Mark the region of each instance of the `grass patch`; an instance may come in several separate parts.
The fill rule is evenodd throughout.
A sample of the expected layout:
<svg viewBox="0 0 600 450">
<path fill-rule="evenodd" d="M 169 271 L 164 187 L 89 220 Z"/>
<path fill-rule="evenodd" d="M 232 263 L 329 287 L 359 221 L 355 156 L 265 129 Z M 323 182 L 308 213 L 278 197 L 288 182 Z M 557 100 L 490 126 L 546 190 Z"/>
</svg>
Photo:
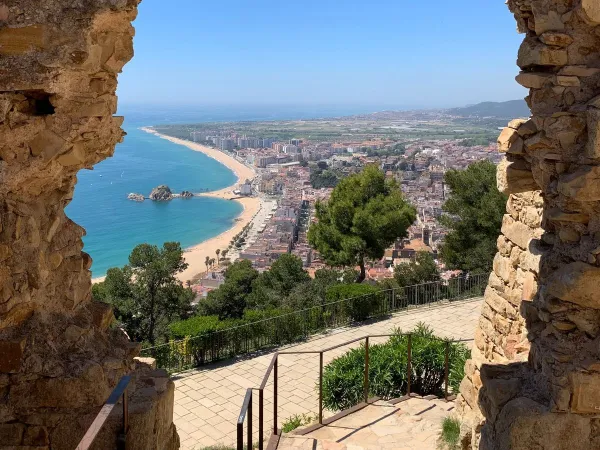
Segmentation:
<svg viewBox="0 0 600 450">
<path fill-rule="evenodd" d="M 461 424 L 459 420 L 455 418 L 449 417 L 444 417 L 442 424 L 442 429 L 440 437 L 441 443 L 441 448 L 451 450 L 458 450 L 459 448 L 460 434 Z"/>
<path fill-rule="evenodd" d="M 315 421 L 318 418 L 309 414 L 304 414 L 300 415 L 294 415 L 285 420 L 282 426 L 282 430 L 284 433 L 288 433 L 300 427 L 308 425 Z"/>
</svg>

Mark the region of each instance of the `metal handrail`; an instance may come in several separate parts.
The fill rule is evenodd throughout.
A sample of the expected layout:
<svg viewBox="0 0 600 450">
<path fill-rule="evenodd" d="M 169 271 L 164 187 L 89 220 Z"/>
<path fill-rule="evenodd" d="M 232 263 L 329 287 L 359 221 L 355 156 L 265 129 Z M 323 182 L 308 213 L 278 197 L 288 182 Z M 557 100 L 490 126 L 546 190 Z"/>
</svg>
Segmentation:
<svg viewBox="0 0 600 450">
<path fill-rule="evenodd" d="M 123 412 L 123 420 L 122 429 L 117 439 L 116 449 L 120 450 L 124 450 L 126 446 L 127 433 L 129 426 L 128 407 L 127 386 L 131 380 L 131 376 L 125 374 L 119 381 L 117 385 L 113 390 L 107 400 L 86 432 L 75 450 L 88 450 L 93 443 L 97 435 L 106 421 L 119 400 L 122 396 Z"/>
<path fill-rule="evenodd" d="M 398 289 L 381 290 L 370 294 L 325 303 L 221 330 L 207 332 L 200 335 L 143 349 L 142 354 L 156 358 L 160 367 L 176 370 L 181 370 L 216 361 L 223 358 L 274 346 L 298 341 L 321 330 L 343 325 L 347 319 L 339 320 L 335 318 L 341 312 L 336 309 L 343 304 L 374 296 L 381 296 L 383 300 L 379 308 L 372 313 L 369 318 L 377 317 L 405 309 L 411 306 L 421 306 L 444 300 L 451 300 L 481 296 L 486 282 L 487 274 L 475 274 L 451 279 L 447 281 L 437 281 L 408 286 Z M 275 335 L 271 335 L 269 330 L 255 336 L 237 338 L 229 334 L 245 330 L 252 334 L 253 327 L 264 325 L 268 327 L 296 314 L 302 324 L 298 336 L 282 337 L 275 330 Z M 333 312 L 333 323 L 328 319 L 322 319 L 324 323 L 314 322 L 313 313 L 325 312 Z M 455 295 L 445 296 L 445 288 L 456 291 Z M 180 349 L 181 344 L 185 347 Z"/>
<path fill-rule="evenodd" d="M 363 407 L 376 400 L 369 398 L 370 383 L 369 376 L 369 359 L 370 339 L 397 336 L 407 336 L 407 392 L 403 397 L 391 402 L 395 403 L 411 397 L 412 361 L 412 347 L 413 333 L 392 333 L 384 334 L 368 335 L 353 339 L 346 342 L 317 351 L 288 351 L 276 352 L 273 356 L 259 387 L 259 418 L 258 449 L 263 450 L 264 444 L 264 406 L 263 393 L 272 372 L 274 376 L 273 385 L 273 429 L 267 450 L 275 449 L 280 436 L 277 424 L 278 394 L 278 376 L 277 372 L 279 355 L 306 354 L 319 354 L 319 405 L 318 426 L 324 426 L 323 413 L 323 383 L 324 353 L 365 339 L 365 362 L 363 388 L 364 402 L 348 410 L 343 411 L 334 416 L 336 419 L 355 411 L 357 407 Z M 248 388 L 237 422 L 237 450 L 243 450 L 243 427 L 244 417 L 252 415 L 252 388 Z M 444 359 L 444 399 L 448 402 L 449 370 L 449 363 L 450 343 L 457 343 L 470 342 L 474 339 L 467 339 L 451 340 L 432 336 L 427 338 L 445 342 Z M 252 421 L 249 417 L 247 435 L 247 450 L 252 450 Z"/>
</svg>

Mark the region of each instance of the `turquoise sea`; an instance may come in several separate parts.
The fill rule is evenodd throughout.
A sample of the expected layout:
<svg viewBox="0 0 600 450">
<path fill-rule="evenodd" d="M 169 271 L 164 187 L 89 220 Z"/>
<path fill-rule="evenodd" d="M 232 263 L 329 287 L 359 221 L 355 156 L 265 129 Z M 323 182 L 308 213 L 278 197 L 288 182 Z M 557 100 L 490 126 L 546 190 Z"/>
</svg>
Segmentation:
<svg viewBox="0 0 600 450">
<path fill-rule="evenodd" d="M 210 198 L 175 199 L 164 203 L 150 201 L 136 202 L 127 199 L 127 195 L 132 192 L 148 195 L 155 186 L 166 183 L 174 192 L 223 189 L 236 181 L 235 175 L 223 165 L 201 153 L 154 136 L 138 129 L 143 126 L 171 123 L 185 123 L 221 121 L 295 119 L 338 116 L 371 111 L 367 108 L 229 107 L 225 106 L 200 108 L 130 106 L 121 108 L 119 113 L 125 116 L 124 128 L 127 133 L 124 142 L 118 145 L 114 156 L 96 165 L 92 171 L 84 170 L 79 172 L 73 200 L 66 209 L 67 215 L 86 229 L 83 248 L 93 259 L 92 272 L 94 277 L 104 276 L 108 268 L 126 264 L 131 250 L 140 243 L 160 245 L 166 241 L 179 241 L 184 248 L 214 237 L 230 228 L 243 208 L 236 202 Z"/>
</svg>

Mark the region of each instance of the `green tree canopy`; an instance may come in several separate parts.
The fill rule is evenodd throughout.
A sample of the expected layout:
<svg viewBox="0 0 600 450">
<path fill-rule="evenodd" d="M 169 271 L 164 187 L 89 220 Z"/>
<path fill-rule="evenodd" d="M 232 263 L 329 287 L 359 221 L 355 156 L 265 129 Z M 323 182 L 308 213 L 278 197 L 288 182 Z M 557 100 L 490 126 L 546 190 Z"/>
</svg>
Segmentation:
<svg viewBox="0 0 600 450">
<path fill-rule="evenodd" d="M 486 160 L 473 163 L 465 171 L 451 170 L 445 174 L 445 181 L 452 192 L 443 207 L 445 214 L 440 218 L 440 222 L 450 230 L 440 250 L 441 259 L 445 262 L 448 268 L 474 272 L 487 272 L 491 270 L 493 258 L 496 251 L 496 242 L 499 234 L 507 200 L 507 196 L 499 192 L 496 186 L 496 168 L 494 164 Z"/>
<path fill-rule="evenodd" d="M 288 296 L 297 285 L 310 281 L 310 277 L 303 267 L 302 261 L 299 257 L 289 254 L 283 254 L 271 265 L 270 269 L 262 273 L 256 278 L 252 284 L 252 293 L 248 299 L 248 304 L 252 306 L 265 308 L 270 307 L 277 307 L 281 305 L 282 299 Z"/>
<path fill-rule="evenodd" d="M 225 281 L 219 288 L 210 292 L 205 300 L 200 304 L 200 312 L 205 315 L 217 315 L 219 319 L 234 318 L 241 318 L 246 307 L 248 297 L 252 291 L 252 285 L 255 279 L 259 276 L 258 271 L 253 268 L 251 261 L 242 259 L 237 261 L 230 265 L 224 273 Z"/>
<path fill-rule="evenodd" d="M 168 324 L 172 321 L 186 318 L 191 311 L 191 304 L 194 294 L 189 288 L 185 288 L 175 276 L 187 268 L 180 244 L 176 242 L 167 242 L 160 248 L 147 244 L 142 244 L 135 247 L 129 257 L 129 264 L 121 268 L 112 268 L 108 270 L 106 280 L 93 286 L 93 299 L 109 303 L 113 306 L 116 317 L 134 340 L 145 341 L 154 344 L 159 336 L 166 336 Z"/>
<path fill-rule="evenodd" d="M 361 283 L 365 278 L 365 259 L 382 259 L 385 250 L 398 238 L 406 237 L 408 228 L 416 219 L 416 211 L 403 197 L 399 187 L 395 181 L 386 179 L 384 173 L 373 165 L 369 165 L 360 173 L 344 178 L 333 191 L 328 202 L 317 202 L 316 207 L 317 222 L 310 227 L 308 234 L 309 243 L 318 250 L 328 264 L 335 266 L 360 266 L 360 273 L 356 281 Z"/>
<path fill-rule="evenodd" d="M 418 252 L 414 261 L 397 265 L 394 271 L 394 278 L 398 285 L 401 287 L 411 286 L 423 283 L 439 281 L 440 277 L 439 270 L 432 255 L 427 252 Z"/>
</svg>

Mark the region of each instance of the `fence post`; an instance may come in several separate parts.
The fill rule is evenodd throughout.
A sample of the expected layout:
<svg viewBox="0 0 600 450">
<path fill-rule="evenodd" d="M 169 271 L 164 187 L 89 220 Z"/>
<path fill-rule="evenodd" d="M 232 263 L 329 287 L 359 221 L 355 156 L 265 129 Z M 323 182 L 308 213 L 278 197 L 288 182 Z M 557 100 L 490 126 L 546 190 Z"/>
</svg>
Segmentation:
<svg viewBox="0 0 600 450">
<path fill-rule="evenodd" d="M 323 418 L 323 413 L 322 415 L 323 409 L 323 353 L 321 350 L 320 354 L 320 358 L 319 381 L 319 424 L 322 424 Z"/>
<path fill-rule="evenodd" d="M 252 428 L 253 412 L 253 391 L 251 388 L 250 393 L 250 400 L 248 406 L 247 414 L 248 418 L 247 431 L 247 450 L 253 450 L 253 432 Z"/>
<path fill-rule="evenodd" d="M 407 357 L 407 396 L 410 396 L 411 392 L 411 385 L 412 363 L 412 334 L 408 334 Z"/>
<path fill-rule="evenodd" d="M 122 430 L 117 440 L 117 450 L 125 450 L 126 448 L 127 437 L 127 433 L 129 425 L 128 408 L 128 402 L 127 389 L 126 387 L 122 394 L 123 412 L 123 417 Z"/>
<path fill-rule="evenodd" d="M 450 341 L 446 341 L 445 352 L 445 399 L 447 402 L 448 398 L 448 391 L 449 369 L 449 353 Z"/>
<path fill-rule="evenodd" d="M 277 435 L 278 431 L 277 426 L 277 415 L 278 393 L 278 355 L 276 357 L 273 369 L 274 379 L 274 383 L 273 388 L 274 386 L 273 407 L 273 434 Z"/>
<path fill-rule="evenodd" d="M 262 388 L 259 391 L 259 433 L 258 437 L 259 441 L 258 446 L 259 450 L 263 450 L 264 430 L 264 392 Z"/>
<path fill-rule="evenodd" d="M 243 423 L 239 423 L 238 421 L 237 428 L 237 450 L 243 450 Z"/>
<path fill-rule="evenodd" d="M 369 336 L 367 336 L 365 342 L 365 360 L 364 383 L 364 399 L 365 403 L 368 403 L 369 393 Z"/>
</svg>

